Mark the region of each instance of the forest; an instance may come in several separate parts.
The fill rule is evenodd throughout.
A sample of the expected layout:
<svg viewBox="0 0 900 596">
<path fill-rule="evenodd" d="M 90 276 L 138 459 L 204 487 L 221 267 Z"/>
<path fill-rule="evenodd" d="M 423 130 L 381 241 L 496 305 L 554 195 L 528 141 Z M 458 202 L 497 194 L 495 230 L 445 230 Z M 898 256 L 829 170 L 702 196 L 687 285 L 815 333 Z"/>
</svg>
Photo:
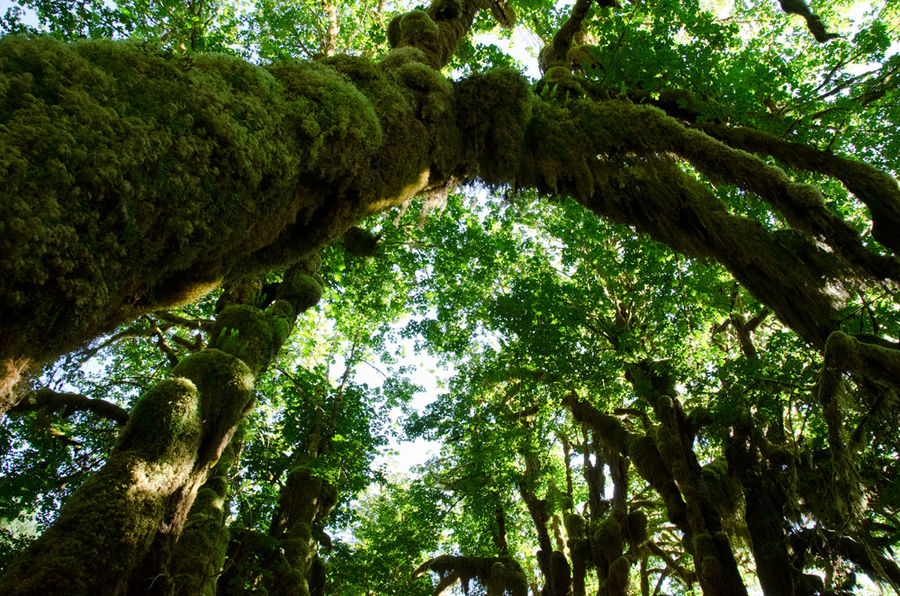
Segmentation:
<svg viewBox="0 0 900 596">
<path fill-rule="evenodd" d="M 850 0 L 440 0 L 418 5 L 404 0 L 14 0 L 0 20 L 0 595 L 257 595 L 782 596 L 900 595 L 900 185 L 900 3 Z"/>
</svg>

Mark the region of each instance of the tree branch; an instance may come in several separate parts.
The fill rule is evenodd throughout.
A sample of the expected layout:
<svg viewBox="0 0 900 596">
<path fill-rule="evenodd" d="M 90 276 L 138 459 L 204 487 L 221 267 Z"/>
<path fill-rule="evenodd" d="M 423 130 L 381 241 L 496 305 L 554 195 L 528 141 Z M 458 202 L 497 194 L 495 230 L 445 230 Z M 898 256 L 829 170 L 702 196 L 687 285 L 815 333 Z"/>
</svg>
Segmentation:
<svg viewBox="0 0 900 596">
<path fill-rule="evenodd" d="M 114 421 L 117 425 L 122 426 L 128 421 L 129 414 L 126 410 L 110 402 L 100 399 L 92 399 L 76 393 L 57 392 L 48 388 L 42 388 L 27 393 L 24 399 L 11 409 L 11 413 L 22 413 L 46 408 L 51 411 L 63 410 L 63 416 L 67 417 L 76 411 L 88 411 L 107 419 Z"/>
</svg>

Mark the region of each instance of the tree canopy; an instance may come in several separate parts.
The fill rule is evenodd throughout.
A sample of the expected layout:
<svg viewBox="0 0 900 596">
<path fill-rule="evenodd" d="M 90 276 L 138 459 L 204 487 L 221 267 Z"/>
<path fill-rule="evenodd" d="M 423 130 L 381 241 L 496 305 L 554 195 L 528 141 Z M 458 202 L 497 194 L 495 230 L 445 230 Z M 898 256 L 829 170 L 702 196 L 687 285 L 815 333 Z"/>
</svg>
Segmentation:
<svg viewBox="0 0 900 596">
<path fill-rule="evenodd" d="M 11 594 L 438 594 L 453 590 L 492 595 L 765 594 L 769 596 L 900 593 L 900 492 L 898 394 L 900 387 L 900 188 L 896 181 L 900 151 L 900 6 L 860 2 L 627 0 L 436 0 L 429 5 L 323 0 L 80 2 L 20 0 L 0 20 L 0 396 L 0 592 Z M 435 454 L 408 472 L 393 468 L 392 444 L 433 441 Z M 424 354 L 450 371 L 443 380 L 416 362 Z"/>
</svg>

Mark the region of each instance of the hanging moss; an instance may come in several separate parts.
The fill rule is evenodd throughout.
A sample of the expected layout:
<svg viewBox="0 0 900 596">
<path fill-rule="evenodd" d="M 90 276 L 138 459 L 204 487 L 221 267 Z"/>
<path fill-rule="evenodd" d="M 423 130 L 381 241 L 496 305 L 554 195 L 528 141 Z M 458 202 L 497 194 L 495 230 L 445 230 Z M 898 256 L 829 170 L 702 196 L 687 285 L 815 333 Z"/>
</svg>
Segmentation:
<svg viewBox="0 0 900 596">
<path fill-rule="evenodd" d="M 507 183 L 516 178 L 527 125 L 532 112 L 532 94 L 526 79 L 516 71 L 499 69 L 473 75 L 455 84 L 454 95 L 456 102 L 457 123 L 467 142 L 467 159 L 476 167 L 479 177 L 489 184 Z"/>
<path fill-rule="evenodd" d="M 627 590 L 631 561 L 625 556 L 620 556 L 612 562 L 609 568 L 609 573 L 604 585 L 607 594 L 624 596 Z"/>
<path fill-rule="evenodd" d="M 732 516 L 737 512 L 740 501 L 740 488 L 735 480 L 730 474 L 727 462 L 723 459 L 717 459 L 703 466 L 701 474 L 708 497 L 719 513 L 724 516 Z"/>
<path fill-rule="evenodd" d="M 612 561 L 621 554 L 624 545 L 625 537 L 622 525 L 614 519 L 610 518 L 606 518 L 599 523 L 594 531 L 593 536 L 593 541 L 602 548 L 608 561 Z"/>
<path fill-rule="evenodd" d="M 627 519 L 627 535 L 628 541 L 632 548 L 637 548 L 646 541 L 648 536 L 647 529 L 648 520 L 646 514 L 640 510 L 629 512 Z"/>
</svg>

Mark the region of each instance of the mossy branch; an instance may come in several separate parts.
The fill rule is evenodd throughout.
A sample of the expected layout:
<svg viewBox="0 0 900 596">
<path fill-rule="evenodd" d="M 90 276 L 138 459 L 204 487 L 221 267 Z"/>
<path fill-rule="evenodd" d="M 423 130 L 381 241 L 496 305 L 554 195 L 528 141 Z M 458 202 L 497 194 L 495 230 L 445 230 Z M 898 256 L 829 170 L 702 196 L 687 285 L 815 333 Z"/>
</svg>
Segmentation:
<svg viewBox="0 0 900 596">
<path fill-rule="evenodd" d="M 48 388 L 42 388 L 27 393 L 24 398 L 10 411 L 14 413 L 21 413 L 43 409 L 54 411 L 62 410 L 64 418 L 77 411 L 86 411 L 107 419 L 114 421 L 117 425 L 122 426 L 128 421 L 129 415 L 126 410 L 113 403 L 100 399 L 93 399 L 79 394 L 66 392 L 58 392 Z"/>
<path fill-rule="evenodd" d="M 576 0 L 571 9 L 569 16 L 555 33 L 550 44 L 541 49 L 539 57 L 539 65 L 542 72 L 546 74 L 551 68 L 560 67 L 570 69 L 571 63 L 569 55 L 577 36 L 581 33 L 585 19 L 594 0 Z"/>
<path fill-rule="evenodd" d="M 817 149 L 813 147 L 780 139 L 772 135 L 744 127 L 727 127 L 720 125 L 708 124 L 702 127 L 705 132 L 735 148 L 765 156 L 772 156 L 789 167 L 799 170 L 823 174 L 841 181 L 847 189 L 869 208 L 871 214 L 873 236 L 884 246 L 900 254 L 900 236 L 896 232 L 900 227 L 900 187 L 895 179 L 874 167 L 860 161 Z"/>
<path fill-rule="evenodd" d="M 467 585 L 472 579 L 477 579 L 488 591 L 491 596 L 502 596 L 507 593 L 511 596 L 526 596 L 528 591 L 527 581 L 521 567 L 515 560 L 505 557 L 472 557 L 449 555 L 441 555 L 425 562 L 413 572 L 413 577 L 419 577 L 430 571 L 438 573 L 441 580 L 435 592 L 436 596 L 457 581 Z"/>
</svg>

